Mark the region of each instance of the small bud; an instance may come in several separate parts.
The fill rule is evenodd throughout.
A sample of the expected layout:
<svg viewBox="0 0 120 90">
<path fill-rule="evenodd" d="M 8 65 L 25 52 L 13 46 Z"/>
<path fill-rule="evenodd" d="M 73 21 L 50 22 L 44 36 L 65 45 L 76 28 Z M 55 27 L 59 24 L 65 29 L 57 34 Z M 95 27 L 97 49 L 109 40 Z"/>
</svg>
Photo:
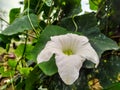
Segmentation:
<svg viewBox="0 0 120 90">
<path fill-rule="evenodd" d="M 15 59 L 16 57 L 14 53 L 10 53 L 9 55 L 8 53 L 8 58 L 11 59 Z"/>
</svg>

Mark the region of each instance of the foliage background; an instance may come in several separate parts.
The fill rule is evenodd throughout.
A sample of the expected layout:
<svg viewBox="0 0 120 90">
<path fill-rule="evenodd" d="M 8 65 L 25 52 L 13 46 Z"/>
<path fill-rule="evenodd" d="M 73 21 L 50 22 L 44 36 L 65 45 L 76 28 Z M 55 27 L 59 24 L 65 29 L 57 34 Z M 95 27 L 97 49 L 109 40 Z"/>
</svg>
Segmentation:
<svg viewBox="0 0 120 90">
<path fill-rule="evenodd" d="M 91 9 L 97 11 L 90 13 L 86 12 L 86 13 L 80 16 L 81 8 L 81 0 L 28 0 L 24 0 L 24 9 L 21 13 L 19 8 L 14 8 L 10 10 L 9 16 L 10 20 L 9 25 L 0 35 L 0 89 L 3 90 L 42 90 L 103 90 L 101 89 L 108 90 L 120 90 L 120 20 L 119 15 L 120 17 L 119 11 L 120 11 L 119 7 L 120 1 L 118 0 L 89 0 L 89 4 Z M 84 35 L 88 37 L 92 46 L 97 52 L 100 58 L 100 64 L 95 70 L 93 62 L 86 61 L 80 71 L 80 75 L 78 80 L 74 84 L 70 86 L 65 85 L 61 80 L 57 72 L 57 68 L 55 64 L 54 55 L 50 61 L 37 65 L 36 58 L 38 54 L 44 47 L 47 41 L 50 40 L 50 36 L 64 34 L 68 33 L 75 33 L 80 35 Z"/>
</svg>

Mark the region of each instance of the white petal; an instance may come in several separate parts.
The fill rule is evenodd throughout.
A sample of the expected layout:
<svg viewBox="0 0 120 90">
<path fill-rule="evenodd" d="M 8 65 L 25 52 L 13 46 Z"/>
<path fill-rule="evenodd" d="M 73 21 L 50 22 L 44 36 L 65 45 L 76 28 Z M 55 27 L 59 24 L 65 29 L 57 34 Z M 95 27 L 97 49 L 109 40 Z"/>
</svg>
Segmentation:
<svg viewBox="0 0 120 90">
<path fill-rule="evenodd" d="M 85 44 L 87 41 L 88 43 L 88 41 L 87 37 L 83 36 L 80 36 L 76 34 L 69 33 L 65 35 L 62 35 L 51 37 L 51 40 L 56 43 L 60 43 L 59 44 L 63 50 L 72 49 L 74 53 L 76 49 L 79 49 L 75 47 L 79 44 L 79 46 L 81 46 Z"/>
<path fill-rule="evenodd" d="M 56 57 L 56 63 L 58 68 L 58 72 L 61 78 L 64 82 L 65 83 L 68 85 L 70 85 L 74 83 L 77 78 L 78 80 L 79 75 L 79 71 L 82 66 L 82 62 L 80 62 L 84 59 L 76 55 L 72 55 L 68 56 L 64 55 L 56 55 L 55 59 Z"/>
<path fill-rule="evenodd" d="M 69 48 L 69 45 L 71 45 L 71 42 L 69 37 L 67 36 L 69 35 L 61 35 L 57 36 L 51 37 L 51 40 L 56 43 L 60 43 L 58 44 L 60 45 L 62 50 L 65 50 Z"/>
<path fill-rule="evenodd" d="M 85 44 L 84 45 L 79 47 L 81 49 L 79 50 L 75 53 L 86 59 L 91 61 L 96 64 L 95 67 L 97 67 L 99 63 L 99 58 L 96 52 L 90 44 L 89 42 Z"/>
<path fill-rule="evenodd" d="M 63 51 L 59 48 L 59 45 L 56 45 L 58 44 L 51 41 L 48 41 L 44 49 L 38 54 L 37 59 L 37 63 L 41 63 L 42 62 L 47 61 L 51 58 L 54 53 L 57 53 L 55 54 L 60 53 Z"/>
</svg>

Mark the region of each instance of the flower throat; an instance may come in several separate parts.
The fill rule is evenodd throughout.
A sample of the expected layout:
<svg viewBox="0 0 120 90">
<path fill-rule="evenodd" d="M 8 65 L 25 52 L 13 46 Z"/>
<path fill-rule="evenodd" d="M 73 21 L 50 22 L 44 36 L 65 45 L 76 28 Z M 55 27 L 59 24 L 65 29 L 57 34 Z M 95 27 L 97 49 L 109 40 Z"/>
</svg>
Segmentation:
<svg viewBox="0 0 120 90">
<path fill-rule="evenodd" d="M 63 53 L 69 56 L 69 55 L 73 55 L 74 54 L 72 50 L 70 49 L 66 50 L 64 50 Z"/>
</svg>

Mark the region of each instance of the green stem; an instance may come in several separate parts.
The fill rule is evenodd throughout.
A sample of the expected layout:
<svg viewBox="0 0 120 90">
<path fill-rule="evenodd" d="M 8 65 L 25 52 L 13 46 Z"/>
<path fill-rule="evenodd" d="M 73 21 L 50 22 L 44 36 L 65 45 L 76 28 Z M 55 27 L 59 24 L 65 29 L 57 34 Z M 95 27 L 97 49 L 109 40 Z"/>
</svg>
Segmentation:
<svg viewBox="0 0 120 90">
<path fill-rule="evenodd" d="M 38 10 L 37 14 L 39 14 L 44 4 L 44 1 L 40 6 L 39 10 Z"/>
<path fill-rule="evenodd" d="M 39 0 L 35 8 L 35 13 L 39 7 L 39 5 L 41 1 L 42 0 Z"/>
<path fill-rule="evenodd" d="M 74 19 L 75 16 L 72 16 L 72 20 L 75 26 L 75 32 L 77 32 L 78 28 L 78 27 Z"/>
<path fill-rule="evenodd" d="M 97 17 L 104 6 L 106 1 L 105 1 L 101 2 L 100 6 L 101 5 L 97 11 L 95 15 Z"/>
<path fill-rule="evenodd" d="M 24 48 L 22 55 L 22 58 L 23 60 L 26 50 L 27 41 L 28 35 L 26 35 Z"/>
<path fill-rule="evenodd" d="M 37 37 L 37 33 L 35 28 L 33 24 L 32 23 L 31 19 L 30 18 L 29 12 L 30 0 L 28 0 L 28 14 L 27 15 L 30 23 L 32 27 L 34 32 L 35 32 L 35 33 Z"/>
<path fill-rule="evenodd" d="M 9 23 L 1 17 L 0 18 L 0 19 L 9 25 Z"/>
<path fill-rule="evenodd" d="M 51 24 L 50 19 L 50 15 L 52 11 L 52 6 L 51 6 L 48 14 L 48 18 L 47 23 L 48 25 Z M 53 0 L 52 0 L 52 4 L 53 2 Z"/>
<path fill-rule="evenodd" d="M 32 35 L 27 33 L 22 33 L 33 38 L 38 39 L 36 37 Z"/>
<path fill-rule="evenodd" d="M 11 75 L 10 73 L 10 78 L 12 81 L 11 80 L 12 90 L 15 90 L 14 83 L 13 85 L 13 80 L 11 79 L 14 79 Z"/>
</svg>

